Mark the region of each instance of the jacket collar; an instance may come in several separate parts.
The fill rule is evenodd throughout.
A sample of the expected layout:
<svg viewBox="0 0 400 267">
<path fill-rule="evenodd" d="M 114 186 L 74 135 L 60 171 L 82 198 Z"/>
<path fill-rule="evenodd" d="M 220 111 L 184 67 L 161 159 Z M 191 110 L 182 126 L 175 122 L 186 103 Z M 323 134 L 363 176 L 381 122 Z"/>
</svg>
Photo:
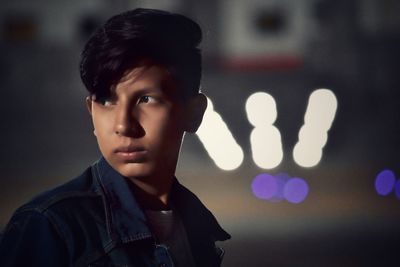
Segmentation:
<svg viewBox="0 0 400 267">
<path fill-rule="evenodd" d="M 121 240 L 123 243 L 151 238 L 153 237 L 149 228 L 146 222 L 146 218 L 142 210 L 129 187 L 129 183 L 128 179 L 120 174 L 109 165 L 102 156 L 92 167 L 99 192 L 102 196 L 106 214 L 106 223 L 111 239 L 115 241 Z M 172 207 L 179 215 L 184 223 L 187 231 L 197 233 L 199 238 L 203 238 L 207 236 L 215 241 L 222 241 L 230 238 L 230 235 L 221 228 L 212 214 L 200 201 L 195 195 L 183 186 L 175 179 L 171 191 L 170 199 Z"/>
<path fill-rule="evenodd" d="M 173 209 L 177 211 L 185 226 L 187 234 L 192 238 L 199 239 L 209 238 L 213 241 L 222 241 L 232 238 L 229 234 L 222 229 L 213 215 L 203 204 L 194 193 L 193 193 L 185 187 L 180 184 L 176 179 L 174 185 L 171 190 L 171 201 Z"/>
<path fill-rule="evenodd" d="M 109 233 L 111 237 L 114 241 L 119 238 L 124 243 L 148 238 L 152 237 L 150 230 L 146 224 L 146 219 L 144 214 L 131 191 L 128 184 L 129 181 L 123 176 L 113 169 L 102 156 L 94 165 L 93 168 L 95 172 L 97 182 L 102 196 L 106 214 L 106 222 Z"/>
</svg>

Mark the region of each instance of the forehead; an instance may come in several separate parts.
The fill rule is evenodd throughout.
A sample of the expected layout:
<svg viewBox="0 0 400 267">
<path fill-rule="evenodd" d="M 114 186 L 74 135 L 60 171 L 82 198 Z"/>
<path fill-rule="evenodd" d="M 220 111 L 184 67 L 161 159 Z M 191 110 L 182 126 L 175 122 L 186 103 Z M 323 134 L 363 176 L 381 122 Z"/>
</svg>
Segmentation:
<svg viewBox="0 0 400 267">
<path fill-rule="evenodd" d="M 164 67 L 160 65 L 141 66 L 136 67 L 126 72 L 126 73 L 120 80 L 111 90 L 117 93 L 128 88 L 133 90 L 138 89 L 157 89 L 161 90 L 166 93 L 172 93 L 176 91 L 176 84 L 168 70 Z"/>
</svg>

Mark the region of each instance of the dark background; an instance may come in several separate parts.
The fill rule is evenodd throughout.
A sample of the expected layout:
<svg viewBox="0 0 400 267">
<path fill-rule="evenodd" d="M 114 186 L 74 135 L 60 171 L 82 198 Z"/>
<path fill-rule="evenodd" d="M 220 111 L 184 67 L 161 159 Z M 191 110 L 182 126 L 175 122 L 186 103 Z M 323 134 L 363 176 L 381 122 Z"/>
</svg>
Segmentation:
<svg viewBox="0 0 400 267">
<path fill-rule="evenodd" d="M 215 214 L 220 222 L 233 237 L 231 241 L 221 244 L 227 250 L 223 266 L 393 266 L 399 264 L 398 249 L 400 242 L 400 201 L 393 190 L 388 196 L 378 195 L 374 185 L 377 174 L 385 169 L 392 170 L 400 180 L 399 160 L 400 144 L 399 140 L 400 30 L 400 1 L 358 0 L 323 0 L 175 1 L 43 0 L 0 0 L 0 75 L 1 94 L 0 155 L 0 225 L 4 226 L 15 209 L 36 194 L 74 177 L 99 157 L 89 116 L 84 105 L 85 90 L 79 79 L 78 65 L 80 52 L 91 31 L 113 14 L 139 6 L 165 9 L 182 13 L 197 20 L 203 28 L 204 71 L 202 89 L 210 98 L 244 153 L 244 160 L 237 170 L 225 171 L 216 166 L 196 136 L 187 136 L 183 146 L 177 174 L 183 184 L 192 189 Z M 309 95 L 317 88 L 327 88 L 333 91 L 338 101 L 337 113 L 319 164 L 305 169 L 293 160 L 292 152 L 302 125 Z M 284 152 L 283 161 L 275 169 L 259 169 L 252 159 L 249 136 L 252 130 L 244 109 L 246 99 L 255 91 L 268 92 L 277 102 L 278 117 L 275 125 L 281 133 Z M 297 205 L 286 201 L 269 201 L 257 199 L 252 193 L 251 184 L 255 176 L 261 173 L 283 173 L 301 177 L 308 183 L 310 191 L 306 199 Z"/>
</svg>

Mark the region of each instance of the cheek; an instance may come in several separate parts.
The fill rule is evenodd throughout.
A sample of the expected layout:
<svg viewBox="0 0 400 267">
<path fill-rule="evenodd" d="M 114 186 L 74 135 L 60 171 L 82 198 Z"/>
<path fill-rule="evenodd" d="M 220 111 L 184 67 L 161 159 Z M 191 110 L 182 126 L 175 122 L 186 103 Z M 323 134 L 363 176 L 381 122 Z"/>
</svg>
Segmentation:
<svg viewBox="0 0 400 267">
<path fill-rule="evenodd" d="M 106 152 L 107 148 L 109 147 L 110 141 L 110 136 L 113 131 L 112 132 L 113 127 L 111 123 L 109 122 L 112 122 L 111 118 L 107 118 L 110 116 L 96 116 L 98 117 L 93 117 L 93 121 L 94 131 L 98 144 L 102 152 Z"/>
<path fill-rule="evenodd" d="M 97 134 L 103 135 L 109 132 L 112 132 L 113 127 L 112 122 L 113 122 L 113 118 L 108 114 L 95 114 L 93 117 L 93 122 L 94 128 Z"/>
<path fill-rule="evenodd" d="M 162 143 L 160 147 L 164 147 L 170 143 L 174 143 L 174 140 L 180 140 L 183 132 L 183 125 L 181 117 L 181 114 L 170 112 L 163 112 L 158 114 L 154 114 L 146 119 L 148 120 L 143 120 L 142 126 L 145 130 L 146 134 L 148 138 L 152 139 L 153 142 Z"/>
<path fill-rule="evenodd" d="M 181 117 L 181 113 L 171 112 L 172 113 L 164 114 L 158 118 L 157 123 L 154 124 L 155 128 L 157 128 L 161 135 L 162 134 L 171 137 L 175 135 L 179 135 L 183 128 L 183 121 Z"/>
</svg>

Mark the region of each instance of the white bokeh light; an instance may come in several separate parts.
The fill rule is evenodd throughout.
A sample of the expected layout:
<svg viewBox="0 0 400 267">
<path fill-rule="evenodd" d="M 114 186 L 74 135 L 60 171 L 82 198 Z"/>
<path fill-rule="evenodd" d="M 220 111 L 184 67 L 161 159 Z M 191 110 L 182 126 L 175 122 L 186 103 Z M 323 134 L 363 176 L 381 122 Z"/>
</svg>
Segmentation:
<svg viewBox="0 0 400 267">
<path fill-rule="evenodd" d="M 246 109 L 247 117 L 249 121 L 253 126 L 264 125 L 272 125 L 275 121 L 277 117 L 277 111 L 276 104 L 274 98 L 270 95 L 266 93 L 261 92 L 254 93 L 247 99 L 245 109 Z"/>
<path fill-rule="evenodd" d="M 270 169 L 277 167 L 281 162 L 283 158 L 283 153 L 281 135 L 278 129 L 273 124 L 277 117 L 277 113 L 276 102 L 272 96 L 264 92 L 256 92 L 249 97 L 246 102 L 246 111 L 248 120 L 254 127 L 251 133 L 250 140 L 253 159 L 256 165 L 261 168 Z"/>
<path fill-rule="evenodd" d="M 243 151 L 234 138 L 227 125 L 219 114 L 214 109 L 212 101 L 208 98 L 208 105 L 203 118 L 203 121 L 196 133 L 211 158 L 220 169 L 227 170 L 234 170 L 240 166 L 244 157 Z"/>
<path fill-rule="evenodd" d="M 293 158 L 297 164 L 303 167 L 312 167 L 317 165 L 321 160 L 323 153 L 323 148 L 326 144 L 328 137 L 327 133 L 331 127 L 336 114 L 337 106 L 337 101 L 336 97 L 332 91 L 328 89 L 317 89 L 310 95 L 307 108 L 304 119 L 304 124 L 300 129 L 298 137 L 299 139 L 293 150 Z"/>
</svg>

